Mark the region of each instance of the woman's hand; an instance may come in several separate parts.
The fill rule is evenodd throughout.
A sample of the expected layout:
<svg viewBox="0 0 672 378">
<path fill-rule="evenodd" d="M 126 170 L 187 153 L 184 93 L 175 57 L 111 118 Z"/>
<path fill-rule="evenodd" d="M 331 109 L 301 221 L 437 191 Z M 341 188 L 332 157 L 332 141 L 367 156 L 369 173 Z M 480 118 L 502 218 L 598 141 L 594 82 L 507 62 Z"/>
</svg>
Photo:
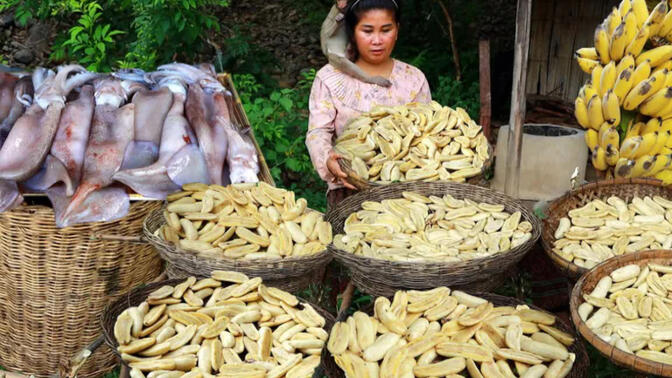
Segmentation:
<svg viewBox="0 0 672 378">
<path fill-rule="evenodd" d="M 347 6 L 348 1 L 346 0 L 337 0 L 337 7 L 342 11 L 344 11 Z"/>
<path fill-rule="evenodd" d="M 326 164 L 327 168 L 335 178 L 336 182 L 340 182 L 345 188 L 356 190 L 357 188 L 347 181 L 348 176 L 341 168 L 338 162 L 338 159 L 342 159 L 343 156 L 333 151 L 332 150 L 329 154 Z"/>
</svg>

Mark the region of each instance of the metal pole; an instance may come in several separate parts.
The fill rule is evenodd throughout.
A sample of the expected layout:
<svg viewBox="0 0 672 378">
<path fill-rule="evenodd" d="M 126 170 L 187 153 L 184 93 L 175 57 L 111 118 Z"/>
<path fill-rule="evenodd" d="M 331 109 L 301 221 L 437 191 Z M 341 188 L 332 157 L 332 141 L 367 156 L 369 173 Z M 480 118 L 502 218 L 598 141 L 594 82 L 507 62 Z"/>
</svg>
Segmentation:
<svg viewBox="0 0 672 378">
<path fill-rule="evenodd" d="M 512 90 L 511 109 L 509 124 L 508 147 L 505 187 L 505 193 L 515 198 L 519 198 L 519 180 L 522 150 L 523 130 L 523 126 L 526 108 L 526 78 L 528 62 L 530 31 L 530 21 L 532 0 L 518 0 L 516 23 L 516 32 L 514 52 L 513 86 Z"/>
</svg>

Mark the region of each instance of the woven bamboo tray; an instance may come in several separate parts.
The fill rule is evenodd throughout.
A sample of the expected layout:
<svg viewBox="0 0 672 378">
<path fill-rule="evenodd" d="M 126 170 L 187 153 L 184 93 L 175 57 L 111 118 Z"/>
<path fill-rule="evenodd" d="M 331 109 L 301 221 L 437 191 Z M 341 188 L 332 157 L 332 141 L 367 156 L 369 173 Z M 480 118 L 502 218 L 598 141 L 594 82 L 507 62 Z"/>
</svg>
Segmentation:
<svg viewBox="0 0 672 378">
<path fill-rule="evenodd" d="M 99 336 L 98 319 L 106 305 L 137 284 L 150 281 L 159 276 L 163 265 L 160 257 L 151 246 L 120 241 L 104 240 L 95 236 L 108 234 L 123 235 L 141 235 L 143 218 L 152 210 L 161 207 L 160 202 L 133 202 L 127 216 L 115 222 L 83 224 L 61 229 L 55 227 L 53 210 L 45 206 L 25 206 L 0 214 L 0 336 L 0 365 L 9 370 L 31 373 L 38 377 L 50 377 L 59 371 L 68 371 L 71 357 Z M 115 357 L 108 351 L 95 352 L 80 372 L 79 377 L 99 377 L 115 366 Z"/>
<path fill-rule="evenodd" d="M 569 211 L 583 206 L 596 199 L 604 199 L 613 195 L 617 196 L 626 201 L 630 200 L 636 196 L 641 197 L 659 195 L 666 198 L 672 198 L 672 187 L 666 187 L 659 180 L 645 179 L 617 179 L 596 182 L 584 185 L 575 190 L 569 192 L 551 203 L 547 211 L 547 218 L 543 221 L 542 244 L 546 253 L 563 274 L 575 281 L 588 270 L 565 259 L 552 251 L 555 240 L 554 234 L 561 218 L 566 217 Z"/>
<path fill-rule="evenodd" d="M 570 373 L 567 378 L 578 378 L 587 377 L 589 362 L 589 358 L 584 345 L 582 344 L 581 339 L 576 337 L 575 331 L 561 319 L 556 317 L 556 322 L 555 327 L 574 336 L 576 341 L 567 349 L 576 355 L 576 360 Z M 525 304 L 534 309 L 539 311 L 546 312 L 546 311 L 533 305 L 527 304 L 517 299 L 509 297 L 488 293 L 470 292 L 470 294 L 483 298 L 491 302 L 496 306 L 514 306 Z M 329 367 L 337 370 L 327 371 L 330 378 L 346 378 L 343 372 L 335 363 Z M 374 313 L 371 305 L 365 312 L 370 315 Z M 323 361 L 325 355 L 331 355 L 326 349 L 323 352 Z M 393 294 L 386 297 L 392 300 Z M 346 319 L 338 319 L 338 321 L 343 321 Z"/>
<path fill-rule="evenodd" d="M 348 182 L 355 186 L 358 190 L 367 190 L 373 188 L 380 187 L 386 185 L 376 182 L 368 181 L 359 176 L 352 168 L 350 160 L 344 159 L 338 159 L 339 165 L 344 172 L 348 175 Z M 488 151 L 489 157 L 482 167 L 480 174 L 466 179 L 466 182 L 473 185 L 478 185 L 483 179 L 484 173 L 491 167 L 494 160 L 494 151 L 492 146 L 488 143 Z"/>
<path fill-rule="evenodd" d="M 329 251 L 334 254 L 336 259 L 348 268 L 361 289 L 378 296 L 391 294 L 400 289 L 428 289 L 439 286 L 445 286 L 475 291 L 476 289 L 485 291 L 495 288 L 502 275 L 506 274 L 533 247 L 541 232 L 541 223 L 531 211 L 518 201 L 501 193 L 473 185 L 443 182 L 411 182 L 383 186 L 359 193 L 347 198 L 341 202 L 327 214 L 327 219 L 332 225 L 334 235 L 342 233 L 344 223 L 349 215 L 361 209 L 361 203 L 365 201 L 380 201 L 390 198 L 400 198 L 403 191 L 413 191 L 427 196 L 431 195 L 442 196 L 449 193 L 458 199 L 466 198 L 479 202 L 485 202 L 504 205 L 506 211 L 512 213 L 520 211 L 522 215 L 521 221 L 529 221 L 533 225 L 532 236 L 525 244 L 506 252 L 483 258 L 457 263 L 443 263 L 434 261 L 424 263 L 396 262 L 356 255 L 335 248 L 332 243 L 329 247 Z"/>
<path fill-rule="evenodd" d="M 114 336 L 114 325 L 119 314 L 129 307 L 136 306 L 143 302 L 151 292 L 165 285 L 175 285 L 184 281 L 179 279 L 174 279 L 138 287 L 128 292 L 106 307 L 100 318 L 100 323 L 106 343 L 117 358 L 120 363 L 127 367 L 129 367 L 122 359 L 117 350 L 118 344 Z M 324 329 L 329 333 L 335 322 L 334 316 L 315 304 L 302 300 L 301 301 L 309 304 L 325 318 L 326 322 Z M 333 359 L 329 356 L 325 359 L 323 354 L 321 367 L 325 372 L 334 371 L 338 369 Z M 327 373 L 329 378 L 336 378 L 338 377 Z M 326 344 L 324 349 L 326 350 Z"/>
<path fill-rule="evenodd" d="M 581 277 L 576 283 L 571 294 L 570 303 L 571 318 L 575 327 L 583 337 L 603 355 L 615 364 L 639 372 L 663 376 L 672 377 L 672 365 L 665 364 L 645 359 L 619 349 L 604 341 L 591 330 L 580 317 L 578 313 L 578 307 L 583 301 L 583 294 L 592 292 L 600 279 L 620 267 L 627 265 L 636 264 L 642 267 L 649 263 L 655 263 L 668 265 L 672 264 L 672 250 L 651 250 L 622 255 L 608 260 L 594 267 Z"/>
<path fill-rule="evenodd" d="M 275 260 L 236 260 L 224 257 L 218 258 L 210 258 L 180 249 L 171 243 L 153 235 L 165 222 L 162 212 L 158 210 L 151 213 L 145 220 L 143 229 L 145 237 L 159 252 L 161 256 L 170 266 L 169 276 L 174 277 L 197 276 L 210 276 L 211 272 L 215 270 L 236 271 L 244 273 L 251 277 L 260 277 L 274 286 L 280 287 L 289 291 L 297 291 L 306 287 L 311 283 L 320 281 L 325 267 L 333 258 L 326 250 L 314 255 L 302 257 L 293 257 Z"/>
</svg>

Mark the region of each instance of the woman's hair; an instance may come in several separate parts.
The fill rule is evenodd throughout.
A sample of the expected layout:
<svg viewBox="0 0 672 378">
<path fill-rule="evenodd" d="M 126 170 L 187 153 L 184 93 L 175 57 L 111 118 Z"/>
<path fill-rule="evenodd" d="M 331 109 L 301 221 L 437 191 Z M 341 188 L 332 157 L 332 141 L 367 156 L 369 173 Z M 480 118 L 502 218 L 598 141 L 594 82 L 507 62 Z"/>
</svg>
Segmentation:
<svg viewBox="0 0 672 378">
<path fill-rule="evenodd" d="M 392 11 L 397 25 L 401 22 L 401 0 L 351 0 L 345 14 L 345 26 L 348 38 L 351 44 L 353 49 L 352 53 L 357 57 L 358 53 L 354 37 L 354 32 L 362 14 L 370 10 L 382 9 Z"/>
</svg>

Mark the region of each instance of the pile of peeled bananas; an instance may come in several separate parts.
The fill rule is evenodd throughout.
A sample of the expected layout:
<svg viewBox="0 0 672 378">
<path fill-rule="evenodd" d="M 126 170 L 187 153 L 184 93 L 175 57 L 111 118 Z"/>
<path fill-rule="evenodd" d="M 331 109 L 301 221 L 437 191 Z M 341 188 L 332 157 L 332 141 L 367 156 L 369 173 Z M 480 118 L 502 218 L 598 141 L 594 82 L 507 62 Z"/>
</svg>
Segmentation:
<svg viewBox="0 0 672 378">
<path fill-rule="evenodd" d="M 235 259 L 275 259 L 313 255 L 323 251 L 332 240 L 331 224 L 323 220 L 322 214 L 307 208 L 307 201 L 302 198 L 296 200 L 293 192 L 270 186 L 264 182 L 252 184 L 233 184 L 226 187 L 194 183 L 183 185 L 183 191 L 168 195 L 168 204 L 164 212 L 165 224 L 155 232 L 160 237 L 185 250 L 211 257 L 225 257 Z"/>
<path fill-rule="evenodd" d="M 641 198 L 636 196 L 629 203 L 613 195 L 605 201 L 597 199 L 580 208 L 569 211 L 568 216 L 561 219 L 555 233 L 554 252 L 563 258 L 581 267 L 589 269 L 612 257 L 643 250 L 668 249 L 672 248 L 672 202 L 659 196 Z"/>
<path fill-rule="evenodd" d="M 575 102 L 575 115 L 579 124 L 586 129 L 586 142 L 591 152 L 593 165 L 597 170 L 606 172 L 606 177 L 655 177 L 672 184 L 672 137 L 672 45 L 666 45 L 672 38 L 672 17 L 667 0 L 662 1 L 649 12 L 645 0 L 623 0 L 595 30 L 595 47 L 580 48 L 576 53 L 579 66 L 592 77 L 589 82 L 582 87 Z"/>
<path fill-rule="evenodd" d="M 556 320 L 554 316 L 522 305 L 497 307 L 484 299 L 443 287 L 426 291 L 397 291 L 392 302 L 382 296 L 375 300 L 373 317 L 358 311 L 344 322 L 336 323 L 332 329 L 327 348 L 347 377 L 457 377 L 461 376 L 482 377 L 544 377 L 563 378 L 571 372 L 576 356 L 566 349 L 573 344 L 575 338 L 553 326 Z"/>
<path fill-rule="evenodd" d="M 214 271 L 211 277 L 198 280 L 193 276 L 174 286 L 163 286 L 150 294 L 144 302 L 123 311 L 118 317 L 114 326 L 114 335 L 119 345 L 118 350 L 122 358 L 132 368 L 131 377 L 159 377 L 207 377 L 217 373 L 221 377 L 310 377 L 320 362 L 320 354 L 329 334 L 324 329 L 326 321 L 311 305 L 301 302 L 293 295 L 276 288 L 264 286 L 260 277 L 250 279 L 242 273 L 225 271 Z"/>
<path fill-rule="evenodd" d="M 672 287 L 672 266 L 656 264 L 649 264 L 643 267 L 634 264 L 618 268 L 600 280 L 591 293 L 583 295 L 584 302 L 578 307 L 579 315 L 586 325 L 604 341 L 625 352 L 632 353 L 639 357 L 666 364 L 672 364 L 672 330 L 669 325 L 672 320 L 672 312 L 668 303 L 670 291 Z"/>
<path fill-rule="evenodd" d="M 344 233 L 334 236 L 334 246 L 341 250 L 363 256 L 393 261 L 418 262 L 430 261 L 457 262 L 490 256 L 508 251 L 521 245 L 530 239 L 533 226 L 527 221 L 521 221 L 521 213 L 508 214 L 503 205 L 483 203 L 477 203 L 468 199 L 458 200 L 447 194 L 443 197 L 432 196 L 428 197 L 412 192 L 402 192 L 402 198 L 384 200 L 380 202 L 369 201 L 362 203 L 362 210 L 351 214 L 344 223 Z"/>
<path fill-rule="evenodd" d="M 357 176 L 370 182 L 387 183 L 399 181 L 447 181 L 464 182 L 466 179 L 480 174 L 485 163 L 489 158 L 489 145 L 481 127 L 472 120 L 464 109 L 459 108 L 455 110 L 432 101 L 432 104 L 414 103 L 392 107 L 378 107 L 367 113 L 350 121 L 342 135 L 337 139 L 335 149 L 350 161 L 352 169 Z"/>
</svg>

